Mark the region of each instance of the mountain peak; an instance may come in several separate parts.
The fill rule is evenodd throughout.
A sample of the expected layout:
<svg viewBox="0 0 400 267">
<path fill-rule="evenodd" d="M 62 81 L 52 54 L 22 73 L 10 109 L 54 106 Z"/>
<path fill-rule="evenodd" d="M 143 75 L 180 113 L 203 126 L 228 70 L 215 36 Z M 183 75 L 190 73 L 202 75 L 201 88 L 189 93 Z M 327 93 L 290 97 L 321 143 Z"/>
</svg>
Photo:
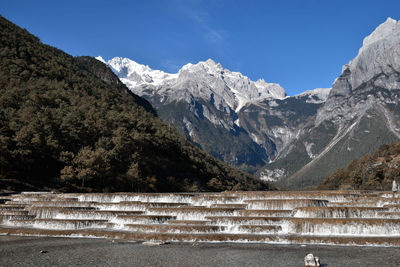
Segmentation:
<svg viewBox="0 0 400 267">
<path fill-rule="evenodd" d="M 360 53 L 364 51 L 367 47 L 374 43 L 378 41 L 386 38 L 390 36 L 396 29 L 400 28 L 400 24 L 399 21 L 397 21 L 389 17 L 386 21 L 378 26 L 371 34 L 364 38 L 363 43 L 363 45 L 360 50 Z"/>
<path fill-rule="evenodd" d="M 148 65 L 143 65 L 136 62 L 128 58 L 119 57 L 115 57 L 110 60 L 107 63 L 111 68 L 126 85 L 130 88 L 139 86 L 143 84 L 159 85 L 165 81 L 176 77 L 178 74 L 170 74 L 159 70 L 155 70 L 151 69 Z"/>
<path fill-rule="evenodd" d="M 214 69 L 215 70 L 222 70 L 223 68 L 221 64 L 211 59 L 207 59 L 204 63 L 209 67 Z"/>
<path fill-rule="evenodd" d="M 398 22 L 394 19 L 390 17 L 389 16 L 385 22 L 386 23 L 396 23 Z"/>
<path fill-rule="evenodd" d="M 217 80 L 220 85 L 225 84 L 235 96 L 238 105 L 234 108 L 238 112 L 246 103 L 254 101 L 261 101 L 270 98 L 276 98 L 281 99 L 286 96 L 286 92 L 279 84 L 273 83 L 267 83 L 264 79 L 260 79 L 255 82 L 248 77 L 239 72 L 233 72 L 228 69 L 226 69 L 219 63 L 211 59 L 207 59 L 206 61 L 201 61 L 196 64 L 192 64 L 190 63 L 184 66 L 179 72 L 184 76 L 192 81 L 194 80 L 205 79 L 207 84 L 214 84 Z M 212 76 L 214 80 L 209 80 Z M 219 89 L 223 90 L 225 89 L 221 88 Z"/>
<path fill-rule="evenodd" d="M 211 59 L 207 59 L 206 61 L 199 61 L 199 62 L 195 64 L 189 63 L 183 66 L 180 71 L 192 71 L 196 72 L 201 71 L 206 72 L 210 74 L 214 74 L 223 71 L 224 69 L 220 63 L 218 63 Z"/>
<path fill-rule="evenodd" d="M 342 75 L 334 81 L 332 93 L 333 91 L 335 95 L 347 95 L 365 82 L 366 82 L 380 74 L 389 75 L 400 70 L 400 48 L 399 44 L 400 40 L 400 21 L 397 21 L 389 17 L 385 22 L 379 25 L 371 34 L 364 38 L 362 47 L 359 50 L 358 55 L 342 68 Z M 384 82 L 384 85 L 378 78 L 377 85 L 391 89 L 399 88 L 400 83 L 395 79 L 389 82 Z"/>
<path fill-rule="evenodd" d="M 128 58 L 119 57 L 115 57 L 107 62 L 115 70 L 119 73 L 122 71 L 126 73 L 126 75 L 128 75 L 133 72 L 147 72 L 152 71 L 152 70 L 149 66 L 140 64 Z"/>
<path fill-rule="evenodd" d="M 208 59 L 203 63 L 207 63 L 205 64 L 213 66 L 211 65 L 215 65 L 220 64 L 216 62 L 212 59 L 210 58 Z"/>
</svg>

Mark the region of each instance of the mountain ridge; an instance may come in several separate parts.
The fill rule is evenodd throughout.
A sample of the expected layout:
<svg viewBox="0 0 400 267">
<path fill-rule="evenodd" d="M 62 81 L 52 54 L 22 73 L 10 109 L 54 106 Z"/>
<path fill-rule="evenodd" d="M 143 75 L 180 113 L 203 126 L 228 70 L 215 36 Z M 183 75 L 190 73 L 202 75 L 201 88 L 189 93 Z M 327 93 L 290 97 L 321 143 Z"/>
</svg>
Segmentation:
<svg viewBox="0 0 400 267">
<path fill-rule="evenodd" d="M 201 93 L 190 89 L 190 87 L 185 87 L 185 83 L 187 79 L 196 79 L 202 82 L 215 83 L 224 82 L 226 86 L 219 92 L 215 90 L 211 90 L 200 92 L 204 94 L 219 94 L 228 98 L 225 100 L 231 108 L 238 112 L 242 106 L 251 101 L 261 101 L 268 98 L 284 98 L 287 94 L 279 84 L 271 83 L 267 83 L 262 79 L 254 81 L 239 72 L 231 72 L 230 70 L 223 68 L 221 64 L 211 59 L 194 64 L 188 63 L 181 68 L 177 73 L 173 74 L 158 70 L 152 70 L 149 66 L 140 64 L 128 58 L 114 57 L 106 62 L 115 72 L 128 86 L 132 90 L 144 94 L 146 93 L 138 91 L 140 86 L 147 85 L 156 87 L 164 83 L 174 87 L 176 91 L 189 90 L 190 94 L 202 97 Z M 207 76 L 216 76 L 214 80 Z M 98 59 L 105 61 L 99 55 Z M 200 73 L 202 75 L 195 75 Z"/>
</svg>

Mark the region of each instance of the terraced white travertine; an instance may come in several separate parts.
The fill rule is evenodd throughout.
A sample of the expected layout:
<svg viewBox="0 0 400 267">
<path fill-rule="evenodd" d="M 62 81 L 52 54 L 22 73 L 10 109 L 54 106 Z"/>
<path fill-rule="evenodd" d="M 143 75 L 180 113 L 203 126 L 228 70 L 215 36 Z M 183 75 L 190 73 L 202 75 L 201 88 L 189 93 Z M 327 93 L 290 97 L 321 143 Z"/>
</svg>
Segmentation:
<svg viewBox="0 0 400 267">
<path fill-rule="evenodd" d="M 239 242 L 302 243 L 374 245 L 400 245 L 400 198 L 386 192 L 352 191 L 251 192 L 226 192 L 218 193 L 164 193 L 151 194 L 147 193 L 83 194 L 61 194 L 28 192 L 0 197 L 0 234 L 18 234 L 107 237 L 145 240 L 166 239 L 178 241 Z"/>
</svg>

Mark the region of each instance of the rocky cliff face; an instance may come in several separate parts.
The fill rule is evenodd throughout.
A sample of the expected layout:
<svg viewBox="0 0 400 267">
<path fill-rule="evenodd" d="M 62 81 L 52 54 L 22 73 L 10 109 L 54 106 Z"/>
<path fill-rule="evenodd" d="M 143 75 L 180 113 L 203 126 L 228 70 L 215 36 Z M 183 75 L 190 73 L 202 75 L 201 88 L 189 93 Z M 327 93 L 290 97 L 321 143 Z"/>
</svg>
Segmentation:
<svg viewBox="0 0 400 267">
<path fill-rule="evenodd" d="M 258 172 L 259 176 L 274 177 L 283 185 L 290 187 L 300 187 L 317 185 L 324 177 L 335 169 L 344 166 L 353 159 L 375 150 L 384 143 L 400 140 L 400 109 L 399 105 L 400 95 L 400 23 L 390 18 L 382 24 L 370 35 L 364 39 L 363 45 L 358 54 L 350 63 L 343 66 L 342 74 L 334 83 L 326 103 L 318 110 L 315 120 L 309 121 L 298 136 L 291 140 L 291 144 L 286 147 L 286 152 L 282 151 L 281 157 Z"/>
</svg>

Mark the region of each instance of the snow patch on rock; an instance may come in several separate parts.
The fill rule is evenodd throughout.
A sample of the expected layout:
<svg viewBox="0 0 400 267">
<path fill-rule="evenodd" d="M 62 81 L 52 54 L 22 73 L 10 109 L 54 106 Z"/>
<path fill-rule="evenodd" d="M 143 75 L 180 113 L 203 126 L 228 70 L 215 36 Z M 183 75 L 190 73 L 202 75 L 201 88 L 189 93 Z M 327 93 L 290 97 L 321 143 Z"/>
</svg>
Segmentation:
<svg viewBox="0 0 400 267">
<path fill-rule="evenodd" d="M 97 59 L 97 60 L 103 62 L 101 63 L 107 64 L 105 60 L 100 56 L 98 56 L 94 58 Z"/>
<path fill-rule="evenodd" d="M 160 70 L 152 70 L 149 66 L 140 64 L 130 59 L 120 57 L 116 57 L 106 62 L 118 76 L 119 78 L 123 78 L 124 80 L 129 82 L 129 88 L 134 91 L 133 88 L 146 84 L 155 85 L 160 85 L 165 83 L 166 81 L 177 78 L 178 74 L 172 74 L 164 72 Z"/>
<path fill-rule="evenodd" d="M 317 89 L 309 90 L 295 96 L 296 97 L 307 97 L 309 98 L 305 101 L 308 103 L 312 103 L 319 104 L 325 102 L 327 99 L 331 90 L 331 88 L 315 88 Z"/>
<path fill-rule="evenodd" d="M 267 182 L 276 182 L 280 180 L 280 178 L 284 176 L 286 172 L 285 169 L 281 168 L 283 169 L 276 168 L 278 169 L 271 170 L 265 169 L 261 172 L 260 173 L 260 179 Z"/>
<path fill-rule="evenodd" d="M 306 151 L 307 153 L 311 160 L 312 159 L 316 157 L 316 155 L 314 155 L 312 151 L 312 147 L 314 146 L 314 143 L 310 143 L 304 142 L 304 147 L 305 145 Z"/>
</svg>

